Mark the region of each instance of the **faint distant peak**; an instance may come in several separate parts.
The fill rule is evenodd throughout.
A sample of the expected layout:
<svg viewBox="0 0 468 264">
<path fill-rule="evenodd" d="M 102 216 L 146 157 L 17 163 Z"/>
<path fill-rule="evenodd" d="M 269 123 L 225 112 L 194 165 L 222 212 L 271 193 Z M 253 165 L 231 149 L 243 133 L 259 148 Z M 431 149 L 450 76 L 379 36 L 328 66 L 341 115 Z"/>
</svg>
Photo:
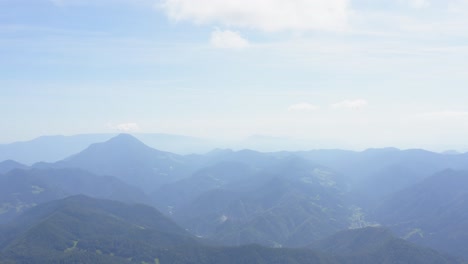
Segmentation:
<svg viewBox="0 0 468 264">
<path fill-rule="evenodd" d="M 393 147 L 388 147 L 384 148 L 370 148 L 365 150 L 364 152 L 369 153 L 381 153 L 396 152 L 400 151 L 400 149 Z"/>
<path fill-rule="evenodd" d="M 156 151 L 156 150 L 148 146 L 139 140 L 135 137 L 129 134 L 120 134 L 115 136 L 104 142 L 96 143 L 91 145 L 81 153 L 98 152 L 111 153 L 115 153 L 123 151 L 127 152 L 128 151 L 134 152 L 147 151 L 151 150 L 152 151 Z"/>
<path fill-rule="evenodd" d="M 234 152 L 232 149 L 227 149 L 218 148 L 214 149 L 208 152 L 207 155 L 213 155 L 226 154 L 230 154 Z"/>
</svg>

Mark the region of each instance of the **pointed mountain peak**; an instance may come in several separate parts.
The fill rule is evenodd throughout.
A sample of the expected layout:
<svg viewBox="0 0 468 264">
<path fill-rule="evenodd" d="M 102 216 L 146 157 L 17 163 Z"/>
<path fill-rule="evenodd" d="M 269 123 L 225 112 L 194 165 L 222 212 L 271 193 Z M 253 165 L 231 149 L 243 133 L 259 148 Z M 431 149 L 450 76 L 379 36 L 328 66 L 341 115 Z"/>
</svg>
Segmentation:
<svg viewBox="0 0 468 264">
<path fill-rule="evenodd" d="M 104 142 L 96 143 L 92 144 L 87 148 L 79 153 L 71 156 L 64 160 L 69 161 L 75 161 L 80 160 L 83 164 L 81 165 L 85 166 L 87 162 L 93 163 L 104 160 L 113 160 L 118 157 L 122 159 L 131 158 L 137 159 L 137 157 L 147 156 L 156 153 L 161 153 L 161 152 L 146 145 L 133 136 L 129 134 L 120 134 Z"/>
<path fill-rule="evenodd" d="M 137 142 L 142 144 L 144 144 L 135 137 L 130 134 L 122 133 L 112 138 L 107 141 L 108 143 L 113 142 L 122 142 L 124 143 L 135 142 L 133 143 Z"/>
<path fill-rule="evenodd" d="M 140 150 L 147 149 L 153 149 L 148 146 L 135 137 L 129 134 L 120 134 L 104 142 L 91 145 L 91 147 L 95 147 L 93 148 L 99 147 L 100 149 L 104 148 L 105 149 L 109 148 L 114 149 L 121 149 L 121 150 L 130 148 L 135 150 L 138 149 L 142 149 Z"/>
</svg>

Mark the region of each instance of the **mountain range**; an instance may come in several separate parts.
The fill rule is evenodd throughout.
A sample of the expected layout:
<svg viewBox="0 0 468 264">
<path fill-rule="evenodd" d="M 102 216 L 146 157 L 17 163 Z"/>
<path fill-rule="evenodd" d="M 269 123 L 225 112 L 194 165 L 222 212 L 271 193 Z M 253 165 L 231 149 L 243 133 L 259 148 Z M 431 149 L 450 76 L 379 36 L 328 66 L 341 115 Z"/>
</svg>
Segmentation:
<svg viewBox="0 0 468 264">
<path fill-rule="evenodd" d="M 30 140 L 17 142 L 6 144 L 0 144 L 0 161 L 5 160 L 12 160 L 29 165 L 39 162 L 56 162 L 81 151 L 85 149 L 92 144 L 106 141 L 118 135 L 113 132 L 108 134 L 82 134 L 70 136 L 64 136 L 60 135 L 52 136 L 43 136 Z M 134 135 L 146 144 L 163 150 L 181 154 L 200 153 L 207 152 L 215 148 L 218 143 L 203 139 L 192 137 L 177 135 L 154 133 L 144 134 L 146 133 L 139 133 Z"/>
<path fill-rule="evenodd" d="M 468 242 L 467 227 L 467 204 L 468 154 L 440 154 L 423 150 L 371 149 L 361 152 L 341 150 L 317 150 L 294 152 L 262 152 L 247 150 L 216 149 L 205 154 L 182 155 L 154 149 L 128 134 L 120 134 L 103 142 L 93 143 L 76 153 L 56 162 L 39 162 L 29 166 L 10 160 L 0 161 L 0 222 L 8 226 L 17 221 L 33 218 L 30 213 L 44 205 L 66 200 L 72 195 L 87 195 L 77 200 L 109 199 L 131 204 L 137 203 L 156 208 L 189 236 L 190 245 L 182 255 L 166 255 L 184 263 L 191 263 L 188 259 L 198 259 L 200 263 L 216 263 L 217 257 L 230 264 L 233 252 L 243 252 L 262 263 L 274 263 L 273 259 L 281 257 L 285 263 L 302 263 L 300 255 L 325 261 L 316 263 L 456 263 L 458 260 L 423 247 L 428 247 L 454 256 L 468 258 L 465 246 Z M 46 254 L 52 262 L 77 261 L 86 259 L 126 263 L 134 261 L 127 254 L 118 257 L 95 253 L 96 249 L 66 256 L 58 252 Z M 2 242 L 7 245 L 2 251 L 8 260 L 20 259 L 26 252 L 10 255 L 15 240 L 26 235 L 20 231 L 6 234 L 14 240 Z M 66 228 L 55 230 L 55 226 L 66 220 L 61 218 L 52 224 L 47 232 L 66 233 Z M 335 242 L 358 253 L 353 254 L 331 247 Z M 135 259 L 154 262 L 154 255 L 136 254 L 147 256 Z M 153 247 L 153 240 L 141 250 L 149 248 L 161 253 Z M 363 246 L 364 250 L 353 248 L 352 243 Z M 381 237 L 383 242 L 371 242 Z M 386 231 L 391 230 L 398 238 Z"/>
</svg>

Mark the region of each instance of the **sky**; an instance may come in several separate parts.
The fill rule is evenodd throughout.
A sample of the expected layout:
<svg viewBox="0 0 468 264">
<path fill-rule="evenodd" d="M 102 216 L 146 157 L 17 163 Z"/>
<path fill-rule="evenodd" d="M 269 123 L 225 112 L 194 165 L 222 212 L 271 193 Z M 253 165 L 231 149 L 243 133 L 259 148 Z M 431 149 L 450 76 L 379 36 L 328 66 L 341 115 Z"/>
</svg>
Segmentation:
<svg viewBox="0 0 468 264">
<path fill-rule="evenodd" d="M 0 118 L 1 122 L 0 143 L 28 140 L 43 135 L 69 135 L 85 133 L 166 133 L 216 139 L 239 139 L 257 135 L 322 142 L 316 147 L 359 149 L 374 147 L 422 148 L 436 150 L 451 149 L 468 150 L 468 0 L 0 0 Z"/>
</svg>

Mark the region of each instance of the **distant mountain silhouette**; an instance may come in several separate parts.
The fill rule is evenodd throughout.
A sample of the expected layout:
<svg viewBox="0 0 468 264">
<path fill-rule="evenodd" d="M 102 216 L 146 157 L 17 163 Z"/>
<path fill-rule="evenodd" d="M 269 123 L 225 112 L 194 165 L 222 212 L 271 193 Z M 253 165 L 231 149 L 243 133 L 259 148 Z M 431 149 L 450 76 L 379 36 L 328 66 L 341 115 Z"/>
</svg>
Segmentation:
<svg viewBox="0 0 468 264">
<path fill-rule="evenodd" d="M 63 136 L 59 135 L 55 136 L 42 136 L 32 140 L 12 143 L 8 144 L 0 144 L 0 160 L 5 160 L 9 159 L 30 165 L 37 162 L 54 162 L 81 151 L 93 143 L 105 141 L 116 134 L 81 134 L 83 135 L 67 136 Z"/>
<path fill-rule="evenodd" d="M 182 156 L 154 149 L 147 146 L 133 136 L 126 134 L 121 134 L 105 142 L 93 144 L 81 152 L 56 163 L 47 165 L 41 164 L 35 164 L 36 167 L 45 167 L 50 166 L 56 168 L 78 168 L 92 172 L 99 175 L 109 175 L 117 177 L 125 182 L 136 186 L 148 191 L 153 190 L 162 184 L 175 181 L 187 174 L 187 165 Z"/>
<path fill-rule="evenodd" d="M 69 136 L 56 135 L 52 136 L 42 136 L 31 140 L 11 143 L 7 144 L 0 144 L 0 161 L 7 160 L 14 160 L 29 165 L 39 162 L 56 162 L 83 150 L 93 143 L 103 142 L 119 134 L 116 133 L 109 133 L 107 134 L 81 134 Z M 217 147 L 224 145 L 224 143 L 191 137 L 179 135 L 156 133 L 137 133 L 133 135 L 147 145 L 155 148 L 180 154 L 205 153 Z"/>
<path fill-rule="evenodd" d="M 446 155 L 419 149 L 401 150 L 394 148 L 384 148 L 382 149 L 369 149 L 365 151 L 358 152 L 339 150 L 315 150 L 295 153 L 298 155 L 322 165 L 326 166 L 344 175 L 351 180 L 353 188 L 357 193 L 364 194 L 367 200 L 377 200 L 385 196 L 415 184 L 437 172 L 448 168 L 455 169 L 468 169 L 468 154 L 452 155 Z"/>
</svg>

